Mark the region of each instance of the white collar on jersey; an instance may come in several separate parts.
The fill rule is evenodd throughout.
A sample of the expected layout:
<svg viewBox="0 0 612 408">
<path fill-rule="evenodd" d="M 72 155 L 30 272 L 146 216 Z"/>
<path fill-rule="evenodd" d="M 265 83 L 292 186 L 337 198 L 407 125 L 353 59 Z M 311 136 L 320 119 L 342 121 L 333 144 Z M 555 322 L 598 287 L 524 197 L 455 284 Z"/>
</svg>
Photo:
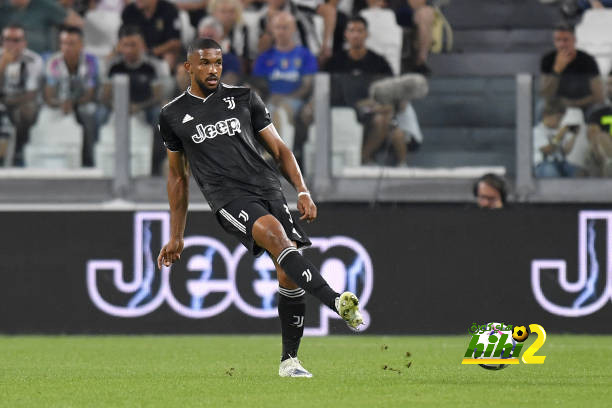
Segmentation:
<svg viewBox="0 0 612 408">
<path fill-rule="evenodd" d="M 216 93 L 216 91 L 212 93 L 205 98 L 200 97 L 195 95 L 191 93 L 191 87 L 190 85 L 187 89 L 187 93 L 193 97 L 197 98 L 201 100 L 203 101 L 201 102 L 205 102 L 208 98 Z"/>
</svg>

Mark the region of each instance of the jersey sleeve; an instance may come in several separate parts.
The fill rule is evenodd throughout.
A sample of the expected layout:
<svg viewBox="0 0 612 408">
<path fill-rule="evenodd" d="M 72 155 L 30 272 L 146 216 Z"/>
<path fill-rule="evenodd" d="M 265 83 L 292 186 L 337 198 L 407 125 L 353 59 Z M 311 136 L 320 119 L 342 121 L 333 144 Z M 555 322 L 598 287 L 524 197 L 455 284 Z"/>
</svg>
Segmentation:
<svg viewBox="0 0 612 408">
<path fill-rule="evenodd" d="M 169 124 L 163 110 L 159 114 L 159 125 L 158 125 L 161 137 L 167 149 L 173 152 L 178 152 L 183 151 L 183 146 L 181 141 L 179 137 L 174 133 Z"/>
<path fill-rule="evenodd" d="M 252 90 L 250 92 L 250 101 L 249 106 L 251 114 L 251 122 L 254 130 L 258 132 L 262 130 L 271 124 L 271 117 L 270 113 L 262 100 L 258 94 Z"/>
</svg>

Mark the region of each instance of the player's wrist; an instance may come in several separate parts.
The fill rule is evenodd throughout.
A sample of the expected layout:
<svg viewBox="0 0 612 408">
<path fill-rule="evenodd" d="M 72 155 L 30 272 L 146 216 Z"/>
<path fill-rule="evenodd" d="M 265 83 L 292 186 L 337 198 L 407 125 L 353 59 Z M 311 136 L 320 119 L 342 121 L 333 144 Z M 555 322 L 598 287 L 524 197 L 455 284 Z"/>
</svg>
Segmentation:
<svg viewBox="0 0 612 408">
<path fill-rule="evenodd" d="M 302 196 L 305 195 L 310 197 L 310 192 L 306 191 L 301 191 L 300 193 L 299 191 L 297 195 L 298 199 Z"/>
</svg>

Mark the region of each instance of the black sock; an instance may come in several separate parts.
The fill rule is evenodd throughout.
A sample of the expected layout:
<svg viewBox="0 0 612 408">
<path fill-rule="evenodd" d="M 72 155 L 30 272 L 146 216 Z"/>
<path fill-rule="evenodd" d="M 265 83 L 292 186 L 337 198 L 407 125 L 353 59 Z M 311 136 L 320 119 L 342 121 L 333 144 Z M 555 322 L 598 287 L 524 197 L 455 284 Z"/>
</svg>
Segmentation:
<svg viewBox="0 0 612 408">
<path fill-rule="evenodd" d="M 304 296 L 305 292 L 302 288 L 288 289 L 279 286 L 279 293 L 278 312 L 281 323 L 282 343 L 282 351 L 281 362 L 291 357 L 296 357 L 304 329 L 305 301 Z"/>
<path fill-rule="evenodd" d="M 340 294 L 331 289 L 327 283 L 319 273 L 315 266 L 307 259 L 301 255 L 295 247 L 289 247 L 282 250 L 277 259 L 278 263 L 289 277 L 299 286 L 318 299 L 332 310 L 336 311 L 335 304 L 335 300 Z"/>
</svg>

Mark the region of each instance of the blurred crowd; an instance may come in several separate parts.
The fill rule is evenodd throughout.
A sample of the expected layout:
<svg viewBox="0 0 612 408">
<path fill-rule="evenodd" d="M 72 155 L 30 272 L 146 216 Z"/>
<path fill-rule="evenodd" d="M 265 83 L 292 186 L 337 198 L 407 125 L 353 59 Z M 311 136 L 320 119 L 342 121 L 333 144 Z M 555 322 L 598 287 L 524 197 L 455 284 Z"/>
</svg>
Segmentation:
<svg viewBox="0 0 612 408">
<path fill-rule="evenodd" d="M 151 174 L 161 174 L 165 153 L 155 126 L 159 107 L 186 89 L 190 78 L 183 65 L 186 47 L 196 36 L 213 38 L 224 48 L 223 82 L 230 84 L 245 84 L 257 88 L 265 98 L 280 129 L 283 117 L 292 127 L 293 148 L 299 161 L 313 118 L 313 75 L 320 71 L 342 72 L 357 78 L 357 97 L 337 104 L 355 107 L 361 121 L 375 130 L 364 130 L 364 160 L 369 163 L 371 154 L 389 134 L 395 139 L 404 138 L 397 146 L 397 164 L 405 163 L 406 148 L 415 141 L 392 125 L 393 117 L 406 107 L 386 106 L 368 99 L 367 85 L 375 79 L 407 72 L 429 73 L 427 59 L 435 10 L 424 0 L 408 0 L 390 4 L 383 0 L 171 0 L 1 0 L 0 5 L 0 26 L 2 37 L 0 56 L 0 158 L 6 165 L 33 166 L 54 144 L 54 133 L 66 133 L 56 127 L 69 125 L 69 118 L 81 128 L 79 165 L 86 167 L 97 166 L 98 157 L 94 148 L 101 140 L 102 129 L 113 121 L 112 102 L 113 98 L 112 77 L 120 73 L 130 77 L 130 113 L 149 126 L 152 140 Z M 405 31 L 414 33 L 408 54 L 401 49 Z M 39 127 L 47 131 L 46 137 L 38 137 Z M 367 29 L 369 24 L 375 24 L 376 30 Z"/>
<path fill-rule="evenodd" d="M 410 97 L 389 101 L 372 98 L 371 85 L 385 78 L 413 76 L 424 79 L 432 74 L 428 61 L 430 52 L 440 52 L 448 24 L 439 7 L 441 0 L 15 0 L 0 0 L 0 162 L 7 166 L 50 167 L 109 167 L 114 153 L 112 130 L 114 122 L 112 79 L 118 73 L 129 76 L 129 108 L 134 152 L 142 155 L 142 173 L 157 175 L 163 173 L 165 152 L 156 128 L 157 115 L 161 106 L 188 88 L 189 78 L 183 64 L 187 45 L 196 37 L 212 37 L 222 46 L 224 55 L 223 83 L 255 87 L 269 106 L 274 123 L 293 150 L 302 167 L 306 166 L 305 150 L 314 116 L 314 75 L 322 70 L 331 74 L 331 106 L 350 108 L 361 133 L 356 161 L 360 165 L 409 165 L 409 155 L 420 147 L 424 140 Z M 533 141 L 533 164 L 536 177 L 612 177 L 612 122 L 610 65 L 602 65 L 601 59 L 577 48 L 574 25 L 592 10 L 605 10 L 612 2 L 592 0 L 539 0 L 558 5 L 568 19 L 553 30 L 554 49 L 542 56 Z M 72 161 L 46 162 L 60 155 L 59 150 L 72 152 Z"/>
</svg>

